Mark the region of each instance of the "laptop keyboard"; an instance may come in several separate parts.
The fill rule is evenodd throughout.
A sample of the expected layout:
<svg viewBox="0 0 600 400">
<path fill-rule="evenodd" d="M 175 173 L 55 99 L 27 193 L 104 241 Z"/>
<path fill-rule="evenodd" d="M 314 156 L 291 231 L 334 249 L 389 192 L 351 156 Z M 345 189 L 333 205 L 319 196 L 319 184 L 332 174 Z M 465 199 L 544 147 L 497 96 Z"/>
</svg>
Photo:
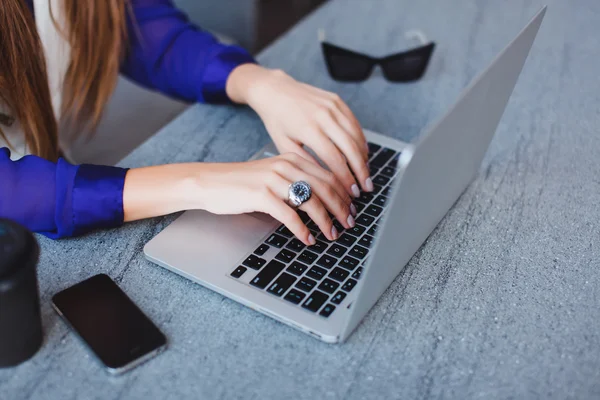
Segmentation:
<svg viewBox="0 0 600 400">
<path fill-rule="evenodd" d="M 364 192 L 354 203 L 358 211 L 355 228 L 345 229 L 337 220 L 333 221 L 341 237 L 330 243 L 306 213 L 299 211 L 300 216 L 317 240 L 315 245 L 307 246 L 295 237 L 284 225 L 280 226 L 238 266 L 228 275 L 238 280 L 246 274 L 254 274 L 248 282 L 250 286 L 268 293 L 312 313 L 318 313 L 321 317 L 328 318 L 343 301 L 356 285 L 361 276 L 378 228 L 378 223 L 385 209 L 388 194 L 393 180 L 396 175 L 399 152 L 369 142 L 369 164 L 375 190 L 371 193 Z"/>
</svg>

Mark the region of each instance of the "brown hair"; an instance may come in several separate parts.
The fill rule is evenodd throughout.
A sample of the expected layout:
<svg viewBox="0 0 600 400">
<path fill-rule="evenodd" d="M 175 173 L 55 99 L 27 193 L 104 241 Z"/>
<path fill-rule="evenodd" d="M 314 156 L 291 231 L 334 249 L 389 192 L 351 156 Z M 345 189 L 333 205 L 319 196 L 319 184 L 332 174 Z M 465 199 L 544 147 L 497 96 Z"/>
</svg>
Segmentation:
<svg viewBox="0 0 600 400">
<path fill-rule="evenodd" d="M 126 0 L 63 0 L 66 25 L 64 34 L 71 47 L 71 59 L 64 81 L 62 107 L 60 119 L 75 129 L 95 128 L 100 120 L 105 106 L 115 88 L 127 38 L 126 23 Z M 34 154 L 55 161 L 58 157 L 58 124 L 53 112 L 46 71 L 44 54 L 32 14 L 24 0 L 2 0 L 0 7 L 0 93 L 0 100 L 6 104 L 15 119 L 19 121 L 29 150 Z M 0 128 L 0 137 L 6 139 Z"/>
</svg>

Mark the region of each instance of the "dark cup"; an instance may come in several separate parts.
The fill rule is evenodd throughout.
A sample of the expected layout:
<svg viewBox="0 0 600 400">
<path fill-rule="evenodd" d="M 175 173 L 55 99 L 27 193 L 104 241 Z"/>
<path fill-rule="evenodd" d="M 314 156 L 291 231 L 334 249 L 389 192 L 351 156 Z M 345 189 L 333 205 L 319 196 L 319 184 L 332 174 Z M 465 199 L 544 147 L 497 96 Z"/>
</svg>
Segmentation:
<svg viewBox="0 0 600 400">
<path fill-rule="evenodd" d="M 33 234 L 18 224 L 5 219 L 0 219 L 0 368 L 16 366 L 30 358 L 39 350 L 43 340 L 36 269 L 39 253 L 39 247 Z"/>
</svg>

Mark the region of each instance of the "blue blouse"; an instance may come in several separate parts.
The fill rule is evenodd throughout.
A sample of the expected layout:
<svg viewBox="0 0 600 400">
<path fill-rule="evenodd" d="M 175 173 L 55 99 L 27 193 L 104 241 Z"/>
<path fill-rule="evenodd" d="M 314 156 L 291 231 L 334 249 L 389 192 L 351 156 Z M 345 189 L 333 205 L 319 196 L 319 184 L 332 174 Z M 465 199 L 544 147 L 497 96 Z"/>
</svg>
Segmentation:
<svg viewBox="0 0 600 400">
<path fill-rule="evenodd" d="M 26 156 L 16 161 L 11 161 L 8 148 L 0 148 L 0 216 L 12 219 L 35 231 L 52 238 L 58 238 L 77 235 L 96 228 L 110 228 L 123 224 L 123 188 L 127 170 L 115 167 L 88 165 L 73 165 L 61 158 L 56 164 L 35 156 Z M 173 5 L 171 0 L 130 0 L 135 22 L 129 21 L 130 40 L 128 53 L 121 68 L 123 74 L 144 87 L 157 90 L 167 95 L 189 101 L 219 103 L 228 101 L 225 89 L 227 79 L 232 70 L 241 64 L 254 62 L 253 58 L 241 47 L 222 45 L 212 36 L 190 23 L 184 14 Z"/>
</svg>

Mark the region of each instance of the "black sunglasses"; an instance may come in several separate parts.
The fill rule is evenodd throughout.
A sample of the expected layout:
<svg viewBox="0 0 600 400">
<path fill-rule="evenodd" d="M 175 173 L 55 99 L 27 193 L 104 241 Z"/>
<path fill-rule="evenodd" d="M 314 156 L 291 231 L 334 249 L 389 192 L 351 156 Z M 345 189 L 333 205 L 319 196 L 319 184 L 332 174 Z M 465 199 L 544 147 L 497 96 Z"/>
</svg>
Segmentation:
<svg viewBox="0 0 600 400">
<path fill-rule="evenodd" d="M 420 79 L 425 73 L 435 46 L 435 42 L 429 42 L 421 32 L 415 31 L 407 32 L 407 36 L 417 37 L 423 43 L 427 44 L 399 53 L 380 58 L 373 57 L 340 47 L 327 42 L 325 40 L 323 31 L 319 31 L 319 37 L 328 71 L 332 78 L 339 81 L 354 82 L 366 80 L 371 74 L 374 67 L 380 65 L 387 80 L 394 82 L 408 82 Z"/>
</svg>

